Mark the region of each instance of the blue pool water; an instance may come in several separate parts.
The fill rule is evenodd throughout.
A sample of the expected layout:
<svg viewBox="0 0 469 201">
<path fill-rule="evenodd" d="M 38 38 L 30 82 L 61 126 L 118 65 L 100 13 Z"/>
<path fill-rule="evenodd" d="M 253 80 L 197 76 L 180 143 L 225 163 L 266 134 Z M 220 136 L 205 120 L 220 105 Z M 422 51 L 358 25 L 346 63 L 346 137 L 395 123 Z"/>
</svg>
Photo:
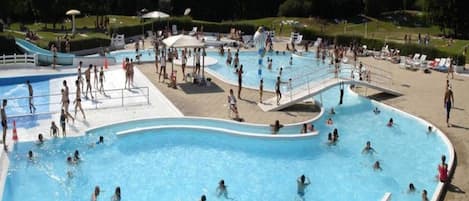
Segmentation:
<svg viewBox="0 0 469 201">
<path fill-rule="evenodd" d="M 372 111 L 376 104 L 347 91 L 343 105 L 337 106 L 339 90 L 335 87 L 322 94 L 325 108 L 335 107 L 337 114 L 333 116 L 334 126 L 326 126 L 324 122 L 331 115 L 325 114 L 314 123 L 320 132 L 319 136 L 302 139 L 274 139 L 239 137 L 217 131 L 186 128 L 170 128 L 143 131 L 133 134 L 115 136 L 116 132 L 144 126 L 157 125 L 184 125 L 189 120 L 160 119 L 120 124 L 95 130 L 82 137 L 50 140 L 39 146 L 31 142 L 19 143 L 10 154 L 10 167 L 3 198 L 4 201 L 37 201 L 45 199 L 61 201 L 66 200 L 88 200 L 95 185 L 99 185 L 103 191 L 100 196 L 100 200 L 109 200 L 116 186 L 121 186 L 123 200 L 143 201 L 156 200 L 195 200 L 205 193 L 209 200 L 225 200 L 215 196 L 215 189 L 220 179 L 224 179 L 228 188 L 229 196 L 235 200 L 300 200 L 296 194 L 296 180 L 302 173 L 310 178 L 312 183 L 306 190 L 305 200 L 346 200 L 375 201 L 380 199 L 385 192 L 392 192 L 393 200 L 406 201 L 420 201 L 420 190 L 425 189 L 432 195 L 437 184 L 435 180 L 436 168 L 441 154 L 448 154 L 447 148 L 435 133 L 426 134 L 426 126 L 414 119 L 386 107 L 380 107 L 382 113 L 375 115 Z M 251 130 L 249 126 L 237 126 L 211 121 L 198 121 L 192 120 L 194 124 L 240 130 Z M 65 159 L 76 149 L 80 150 L 83 160 L 76 166 L 67 165 Z M 331 132 L 334 128 L 338 128 L 340 136 L 338 144 L 334 146 L 327 145 L 327 133 Z M 360 152 L 369 139 L 377 153 L 370 155 L 365 155 Z M 29 162 L 26 158 L 27 150 L 33 150 L 37 155 L 36 162 Z M 419 192 L 414 194 L 405 193 L 409 182 L 413 182 Z M 89 144 L 95 142 L 100 134 L 105 136 L 105 144 L 90 147 Z M 383 171 L 372 171 L 372 165 L 377 159 L 381 162 Z M 390 128 L 385 126 L 391 116 L 397 125 Z M 67 177 L 67 171 L 73 172 L 73 178 Z M 299 130 L 299 126 L 285 129 Z M 252 128 L 255 132 L 259 132 L 261 128 Z"/>
</svg>

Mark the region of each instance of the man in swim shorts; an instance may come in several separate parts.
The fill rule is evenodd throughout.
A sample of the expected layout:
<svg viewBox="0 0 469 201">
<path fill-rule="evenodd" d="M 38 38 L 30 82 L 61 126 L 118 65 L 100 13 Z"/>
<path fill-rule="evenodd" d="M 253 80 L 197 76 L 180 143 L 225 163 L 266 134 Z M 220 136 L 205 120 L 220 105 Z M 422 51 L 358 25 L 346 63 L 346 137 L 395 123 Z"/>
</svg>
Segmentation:
<svg viewBox="0 0 469 201">
<path fill-rule="evenodd" d="M 6 110 L 5 108 L 7 105 L 7 100 L 5 99 L 3 99 L 2 103 L 2 107 L 0 109 L 1 119 L 1 123 L 3 130 L 3 136 L 2 141 L 4 146 L 4 150 L 7 151 L 6 138 L 6 134 L 8 126 L 7 125 L 7 116 L 5 110 Z"/>
<path fill-rule="evenodd" d="M 451 86 L 450 88 L 449 86 L 445 93 L 444 99 L 444 103 L 446 110 L 446 122 L 448 127 L 450 127 L 449 120 L 450 116 L 450 112 L 453 104 L 454 104 L 454 98 L 452 90 Z"/>
</svg>

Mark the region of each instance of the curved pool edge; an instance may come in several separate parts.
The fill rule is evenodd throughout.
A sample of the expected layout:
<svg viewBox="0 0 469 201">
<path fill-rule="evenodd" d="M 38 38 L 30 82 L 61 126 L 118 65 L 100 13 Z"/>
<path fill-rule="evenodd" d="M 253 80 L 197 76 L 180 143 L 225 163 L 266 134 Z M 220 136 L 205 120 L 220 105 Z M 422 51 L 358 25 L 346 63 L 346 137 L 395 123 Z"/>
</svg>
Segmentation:
<svg viewBox="0 0 469 201">
<path fill-rule="evenodd" d="M 288 135 L 290 134 L 284 135 L 286 134 L 280 135 L 272 135 L 260 134 L 245 132 L 235 131 L 227 129 L 213 127 L 205 126 L 194 126 L 180 125 L 174 124 L 176 125 L 169 125 L 153 126 L 133 129 L 116 133 L 116 135 L 121 135 L 138 134 L 142 132 L 166 129 L 187 128 L 201 130 L 206 130 L 222 132 L 219 134 L 224 134 L 245 137 L 257 138 L 270 139 L 300 139 L 309 138 L 314 136 L 319 135 L 319 132 L 317 131 L 304 134 L 296 134 Z"/>
<path fill-rule="evenodd" d="M 397 112 L 405 116 L 412 118 L 425 125 L 427 125 L 431 126 L 437 130 L 432 131 L 440 137 L 447 147 L 449 155 L 449 157 L 448 164 L 449 164 L 448 171 L 449 169 L 448 175 L 452 175 L 454 172 L 454 167 L 455 151 L 454 147 L 445 133 L 442 132 L 440 128 L 429 122 L 420 117 L 416 116 L 397 108 L 391 106 L 381 102 L 368 98 L 359 94 L 354 91 L 349 87 L 348 86 L 348 90 L 352 93 L 349 94 L 354 94 L 354 95 L 363 97 L 370 100 L 374 105 L 379 105 L 381 106 Z M 437 188 L 436 186 L 435 191 L 432 196 L 430 200 L 431 201 L 439 201 L 444 189 L 445 183 L 438 181 Z"/>
</svg>

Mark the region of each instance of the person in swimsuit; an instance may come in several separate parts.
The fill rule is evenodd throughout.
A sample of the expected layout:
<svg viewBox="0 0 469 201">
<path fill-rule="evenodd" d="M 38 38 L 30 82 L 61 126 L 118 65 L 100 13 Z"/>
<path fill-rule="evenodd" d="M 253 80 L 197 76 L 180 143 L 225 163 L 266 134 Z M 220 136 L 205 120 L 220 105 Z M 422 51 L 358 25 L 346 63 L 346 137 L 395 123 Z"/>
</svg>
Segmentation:
<svg viewBox="0 0 469 201">
<path fill-rule="evenodd" d="M 226 184 L 225 186 L 224 180 L 220 180 L 219 184 L 216 190 L 218 198 L 219 197 L 223 195 L 226 198 L 228 198 L 228 194 Z"/>
<path fill-rule="evenodd" d="M 429 201 L 427 194 L 427 190 L 426 192 L 425 188 L 422 192 L 422 201 Z"/>
<path fill-rule="evenodd" d="M 243 65 L 240 65 L 240 68 L 236 71 L 238 78 L 238 99 L 241 99 L 240 94 L 241 96 L 242 84 L 242 74 L 244 73 L 243 69 Z"/>
<path fill-rule="evenodd" d="M 231 88 L 229 94 L 227 98 L 228 98 L 228 101 L 230 109 L 234 114 L 235 112 L 236 117 L 234 118 L 239 119 L 239 113 L 237 107 L 237 102 L 236 97 L 235 97 L 232 89 Z"/>
<path fill-rule="evenodd" d="M 31 84 L 29 80 L 27 80 L 26 83 L 28 87 L 29 95 L 29 105 L 30 113 L 33 113 L 34 110 L 34 112 L 36 111 L 36 107 L 34 106 L 33 99 L 33 89 Z"/>
<path fill-rule="evenodd" d="M 86 119 L 82 106 L 81 102 L 80 89 L 79 81 L 77 79 L 75 83 L 76 87 L 76 96 L 74 101 L 73 102 L 75 105 L 75 113 L 74 117 L 76 118 L 77 113 L 78 109 L 80 110 L 82 114 L 84 119 Z"/>
<path fill-rule="evenodd" d="M 181 60 L 181 65 L 183 76 L 183 81 L 186 81 L 186 76 L 185 71 L 187 59 L 186 55 L 186 51 L 184 50 L 182 51 Z"/>
<path fill-rule="evenodd" d="M 380 162 L 378 161 L 376 161 L 373 166 L 374 171 L 375 170 L 380 170 L 378 171 L 382 170 L 381 165 L 380 167 Z"/>
<path fill-rule="evenodd" d="M 104 81 L 105 79 L 104 70 L 102 66 L 101 69 L 99 73 L 99 80 L 100 84 L 99 91 L 100 93 L 105 94 L 104 87 Z"/>
<path fill-rule="evenodd" d="M 51 122 L 50 132 L 50 136 L 57 137 L 58 135 L 58 128 L 54 121 Z"/>
<path fill-rule="evenodd" d="M 229 48 L 227 54 L 227 58 L 226 62 L 228 66 L 230 66 L 232 62 L 232 55 L 230 49 Z"/>
<path fill-rule="evenodd" d="M 79 64 L 77 71 L 78 71 L 77 74 L 77 79 L 79 80 L 80 84 L 82 90 L 80 90 L 84 93 L 83 87 L 84 87 L 83 79 L 82 74 L 81 67 L 82 69 L 82 61 L 80 61 Z"/>
<path fill-rule="evenodd" d="M 62 130 L 62 134 L 64 138 L 66 135 L 66 121 L 67 117 L 65 113 L 64 109 L 61 110 L 60 119 L 60 123 Z"/>
<path fill-rule="evenodd" d="M 159 82 L 161 80 L 161 76 L 163 76 L 163 83 L 165 79 L 166 81 L 166 56 L 163 50 L 162 52 L 161 52 L 160 65 L 160 69 L 158 78 Z"/>
<path fill-rule="evenodd" d="M 282 126 L 284 125 L 280 124 L 279 120 L 276 120 L 275 123 L 270 125 L 272 129 L 272 134 L 277 134 L 279 132 L 280 128 L 284 127 Z"/>
<path fill-rule="evenodd" d="M 198 48 L 197 51 L 194 52 L 195 60 L 196 60 L 196 64 L 194 69 L 194 73 L 198 75 L 200 74 L 200 66 L 201 68 L 200 61 L 201 54 L 200 52 L 200 48 Z"/>
<path fill-rule="evenodd" d="M 450 120 L 450 113 L 451 109 L 454 104 L 454 98 L 451 86 L 446 90 L 444 97 L 444 103 L 446 110 L 446 122 L 448 127 L 450 127 L 449 118 Z"/>
<path fill-rule="evenodd" d="M 117 187 L 116 187 L 114 195 L 113 195 L 111 200 L 114 201 L 121 201 L 121 190 L 119 186 Z"/>
<path fill-rule="evenodd" d="M 71 118 L 74 123 L 74 119 L 68 111 L 69 107 L 70 100 L 69 99 L 69 89 L 67 85 L 66 80 L 64 80 L 63 83 L 64 88 L 61 90 L 62 94 L 62 101 L 61 99 L 62 104 L 62 108 L 64 109 L 66 117 L 67 122 L 68 122 L 68 118 Z"/>
<path fill-rule="evenodd" d="M 2 107 L 0 109 L 1 118 L 1 122 L 3 130 L 2 140 L 5 152 L 6 151 L 7 151 L 6 139 L 7 129 L 8 128 L 7 123 L 7 117 L 6 112 L 7 100 L 5 99 L 3 99 L 2 103 Z"/>
<path fill-rule="evenodd" d="M 133 84 L 134 78 L 134 64 L 133 59 L 130 59 L 130 62 L 129 67 L 131 67 L 127 70 L 129 70 L 129 88 L 128 86 L 129 90 Z"/>
<path fill-rule="evenodd" d="M 262 103 L 263 103 L 263 79 L 260 80 L 259 91 L 259 102 Z"/>
<path fill-rule="evenodd" d="M 94 71 L 94 84 L 95 90 L 98 90 L 99 85 L 98 78 L 98 69 L 96 65 L 95 64 L 93 69 Z"/>
<path fill-rule="evenodd" d="M 99 186 L 96 186 L 93 193 L 92 193 L 91 197 L 91 201 L 97 201 L 98 199 L 99 193 L 100 195 L 100 190 Z M 137 50 L 138 52 L 138 49 Z"/>
<path fill-rule="evenodd" d="M 362 153 L 366 154 L 367 153 L 373 153 L 375 152 L 374 148 L 371 147 L 371 143 L 372 142 L 368 141 L 367 140 L 365 148 L 362 150 Z"/>
<path fill-rule="evenodd" d="M 280 89 L 281 80 L 280 82 L 280 76 L 278 76 L 276 81 L 275 85 L 276 101 L 278 106 L 282 97 L 282 95 Z"/>
<path fill-rule="evenodd" d="M 85 97 L 88 98 L 88 92 L 89 90 L 92 99 L 94 99 L 92 92 L 91 78 L 91 74 L 92 64 L 90 64 L 88 69 L 85 71 L 86 87 Z"/>
<path fill-rule="evenodd" d="M 300 197 L 304 197 L 305 193 L 305 190 L 307 186 L 311 183 L 309 179 L 310 178 L 305 177 L 305 175 L 301 175 L 297 180 L 297 192 Z"/>
</svg>

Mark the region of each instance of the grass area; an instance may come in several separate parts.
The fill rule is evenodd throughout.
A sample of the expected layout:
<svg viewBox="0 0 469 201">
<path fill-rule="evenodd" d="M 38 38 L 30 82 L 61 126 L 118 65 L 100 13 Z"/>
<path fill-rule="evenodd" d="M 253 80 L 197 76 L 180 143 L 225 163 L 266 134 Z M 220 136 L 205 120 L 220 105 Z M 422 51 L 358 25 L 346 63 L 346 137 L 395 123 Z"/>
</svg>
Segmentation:
<svg viewBox="0 0 469 201">
<path fill-rule="evenodd" d="M 52 23 L 39 23 L 25 24 L 24 26 L 38 35 L 40 39 L 36 41 L 37 45 L 44 48 L 48 47 L 49 41 L 55 41 L 57 36 L 64 36 L 66 32 L 70 32 L 72 28 L 72 23 L 70 20 L 66 20 L 62 23 L 56 23 L 56 30 L 58 31 L 53 32 L 49 29 L 52 29 L 53 25 Z M 77 17 L 76 19 L 77 33 L 73 39 L 74 40 L 78 40 L 88 38 L 109 38 L 105 33 L 97 32 L 90 30 L 95 28 L 96 16 L 86 16 L 82 17 Z M 110 26 L 126 26 L 140 24 L 140 19 L 134 16 L 130 16 L 108 15 L 110 24 Z M 21 24 L 19 23 L 14 23 L 10 25 L 9 29 L 2 33 L 0 35 L 10 35 L 19 38 L 24 38 L 26 35 L 19 33 Z M 65 31 L 61 31 L 62 24 Z"/>
</svg>

